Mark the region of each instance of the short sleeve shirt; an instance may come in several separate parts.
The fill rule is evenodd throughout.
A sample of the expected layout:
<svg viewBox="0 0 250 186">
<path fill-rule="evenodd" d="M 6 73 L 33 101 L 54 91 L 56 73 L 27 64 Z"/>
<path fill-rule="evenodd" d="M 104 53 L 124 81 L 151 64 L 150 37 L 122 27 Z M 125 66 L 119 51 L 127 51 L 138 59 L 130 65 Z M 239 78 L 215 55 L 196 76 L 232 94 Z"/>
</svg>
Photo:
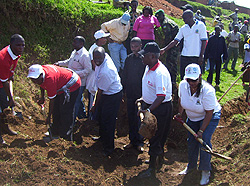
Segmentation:
<svg viewBox="0 0 250 186">
<path fill-rule="evenodd" d="M 171 100 L 172 98 L 172 87 L 171 78 L 169 73 L 166 67 L 159 61 L 158 62 L 155 66 L 150 69 L 147 65 L 142 79 L 142 97 L 144 101 L 148 104 L 152 104 L 158 96 L 165 96 L 163 103 Z"/>
<path fill-rule="evenodd" d="M 179 31 L 174 39 L 180 42 L 182 38 L 184 38 L 184 42 L 183 47 L 181 54 L 182 56 L 199 57 L 201 49 L 202 41 L 208 39 L 207 36 L 206 27 L 203 22 L 196 20 L 193 26 L 190 28 L 188 24 L 186 24 L 179 29 Z"/>
<path fill-rule="evenodd" d="M 65 68 L 56 66 L 54 65 L 42 65 L 43 69 L 45 73 L 44 81 L 43 82 L 40 86 L 42 88 L 46 90 L 49 98 L 52 99 L 58 95 L 63 93 L 62 91 L 58 92 L 57 91 L 63 87 L 65 85 L 66 85 L 71 78 L 72 76 L 72 71 L 69 70 Z M 69 88 L 70 90 L 70 92 L 72 92 L 76 90 L 80 87 L 81 83 L 80 77 L 79 77 L 77 82 L 74 85 Z"/>
<path fill-rule="evenodd" d="M 217 112 L 221 110 L 221 107 L 217 100 L 215 93 L 215 90 L 211 85 L 204 81 L 202 83 L 201 93 L 200 93 L 199 97 L 196 97 L 195 94 L 191 95 L 190 87 L 187 81 L 183 79 L 180 83 L 178 92 L 181 106 L 185 109 L 187 116 L 191 121 L 199 121 L 205 118 L 206 110 L 208 111 L 211 110 L 215 110 L 212 112 Z"/>
<path fill-rule="evenodd" d="M 235 41 L 236 40 L 240 41 L 241 37 L 241 36 L 239 32 L 235 33 L 233 32 L 235 31 L 231 31 L 230 33 L 229 31 L 228 37 L 231 41 Z M 230 47 L 235 48 L 239 48 L 239 42 L 233 43 L 235 42 L 230 42 L 229 45 Z"/>
<path fill-rule="evenodd" d="M 137 37 L 138 37 L 143 40 L 155 40 L 154 29 L 155 25 L 156 27 L 160 27 L 160 24 L 158 20 L 154 15 L 147 17 L 144 16 L 144 15 L 140 15 L 136 20 L 133 27 L 133 30 L 137 32 Z"/>
<path fill-rule="evenodd" d="M 110 95 L 115 94 L 121 91 L 122 89 L 121 81 L 116 68 L 112 60 L 109 55 L 106 54 L 103 62 L 100 66 L 96 66 L 95 70 L 96 84 L 97 88 L 103 90 L 103 94 L 106 95 Z"/>
<path fill-rule="evenodd" d="M 14 55 L 12 51 L 11 50 L 10 46 L 7 46 L 1 50 L 0 53 L 0 88 L 3 88 L 3 86 L 2 82 L 6 82 L 9 78 L 13 76 L 15 68 L 16 68 L 18 60 L 21 57 L 19 56 Z"/>
</svg>

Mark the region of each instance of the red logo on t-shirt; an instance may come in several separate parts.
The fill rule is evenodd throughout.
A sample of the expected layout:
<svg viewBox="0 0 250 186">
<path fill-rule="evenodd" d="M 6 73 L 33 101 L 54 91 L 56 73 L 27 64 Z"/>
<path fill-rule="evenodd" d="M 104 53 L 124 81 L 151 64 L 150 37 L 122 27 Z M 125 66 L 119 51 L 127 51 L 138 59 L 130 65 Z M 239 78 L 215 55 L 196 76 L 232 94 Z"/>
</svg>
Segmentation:
<svg viewBox="0 0 250 186">
<path fill-rule="evenodd" d="M 153 86 L 153 83 L 149 81 L 148 80 L 148 85 Z"/>
</svg>

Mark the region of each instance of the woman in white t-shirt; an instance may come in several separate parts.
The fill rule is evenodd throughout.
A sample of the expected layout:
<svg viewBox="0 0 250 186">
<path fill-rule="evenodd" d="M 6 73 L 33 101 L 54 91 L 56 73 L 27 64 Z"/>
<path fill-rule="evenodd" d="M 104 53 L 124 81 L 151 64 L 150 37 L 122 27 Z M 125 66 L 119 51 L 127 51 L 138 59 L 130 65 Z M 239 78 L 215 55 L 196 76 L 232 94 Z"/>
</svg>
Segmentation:
<svg viewBox="0 0 250 186">
<path fill-rule="evenodd" d="M 184 79 L 180 82 L 179 89 L 179 112 L 176 117 L 180 117 L 185 109 L 187 116 L 187 124 L 196 132 L 197 138 L 202 138 L 211 148 L 211 138 L 219 122 L 221 113 L 221 107 L 217 100 L 215 93 L 215 89 L 208 83 L 201 79 L 201 71 L 199 65 L 195 64 L 189 64 L 185 69 L 185 74 Z M 201 150 L 201 145 L 191 133 L 188 134 L 188 166 L 179 174 L 186 174 L 192 170 L 197 169 L 197 161 L 200 152 L 200 159 L 199 168 L 202 172 L 202 178 L 200 182 L 201 186 L 207 184 L 209 181 L 211 166 L 210 159 L 211 161 L 211 155 Z"/>
</svg>

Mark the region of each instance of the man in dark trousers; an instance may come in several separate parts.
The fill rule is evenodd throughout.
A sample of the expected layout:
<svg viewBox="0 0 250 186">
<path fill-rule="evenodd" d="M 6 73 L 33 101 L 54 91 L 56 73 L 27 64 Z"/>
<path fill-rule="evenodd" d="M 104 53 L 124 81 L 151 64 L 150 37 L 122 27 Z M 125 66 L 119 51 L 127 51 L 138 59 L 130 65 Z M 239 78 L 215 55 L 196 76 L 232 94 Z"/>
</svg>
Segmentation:
<svg viewBox="0 0 250 186">
<path fill-rule="evenodd" d="M 10 41 L 10 45 L 7 46 L 0 51 L 0 106 L 2 111 L 9 106 L 11 108 L 15 107 L 15 102 L 13 96 L 13 90 L 12 83 L 14 80 L 14 71 L 17 65 L 17 63 L 23 52 L 25 46 L 25 42 L 23 37 L 22 36 L 18 34 L 14 34 L 13 36 L 12 34 Z M 4 132 L 10 135 L 16 135 L 17 133 L 9 129 L 8 125 L 3 123 L 1 123 L 0 130 L 0 144 L 6 143 L 5 142 L 2 138 L 1 133 Z"/>
<path fill-rule="evenodd" d="M 161 9 L 159 9 L 155 14 L 155 15 L 160 23 L 161 25 L 162 30 L 164 34 L 165 38 L 164 38 L 166 47 L 173 39 L 174 39 L 177 34 L 179 30 L 179 28 L 177 24 L 172 20 L 166 17 L 164 11 Z M 167 53 L 166 62 L 164 63 L 167 68 L 169 71 L 171 76 L 171 80 L 174 86 L 176 84 L 177 70 L 177 64 L 179 53 L 179 47 L 174 47 L 167 51 Z"/>
<path fill-rule="evenodd" d="M 162 54 L 178 44 L 181 40 L 182 39 L 184 39 L 183 49 L 182 49 L 180 61 L 180 72 L 181 80 L 183 79 L 186 66 L 192 63 L 200 64 L 200 68 L 202 66 L 204 53 L 207 39 L 207 36 L 206 27 L 203 22 L 194 19 L 193 17 L 193 13 L 191 10 L 187 10 L 183 13 L 182 17 L 185 23 L 185 25 L 180 28 L 174 40 L 171 41 L 167 46 L 162 49 L 161 50 L 161 54 Z"/>
<path fill-rule="evenodd" d="M 225 61 L 226 60 L 228 56 L 227 49 L 224 37 L 220 35 L 221 30 L 220 26 L 215 26 L 215 35 L 211 36 L 208 41 L 208 43 L 206 47 L 204 58 L 207 59 L 209 59 L 210 67 L 209 74 L 207 78 L 207 81 L 212 85 L 214 65 L 215 67 L 216 65 L 216 87 L 219 87 L 220 81 L 220 76 L 222 60 L 222 54 L 223 56 L 223 61 Z"/>
<path fill-rule="evenodd" d="M 94 102 L 94 106 L 90 110 L 91 112 L 95 112 L 98 106 L 98 111 L 100 128 L 99 132 L 100 134 L 100 138 L 103 144 L 103 156 L 109 156 L 114 150 L 114 139 L 115 131 L 116 119 L 119 109 L 120 104 L 122 97 L 122 87 L 118 73 L 118 72 L 112 60 L 109 56 L 105 51 L 103 47 L 96 47 L 93 52 L 93 59 L 96 65 L 95 70 L 96 87 L 98 88 Z"/>
<path fill-rule="evenodd" d="M 169 73 L 167 69 L 159 60 L 160 53 L 160 49 L 156 42 L 151 42 L 146 44 L 143 50 L 139 52 L 143 57 L 143 62 L 146 66 L 146 68 L 142 80 L 142 96 L 141 100 L 143 100 L 143 110 L 139 110 L 139 112 L 151 112 L 156 116 L 157 120 L 157 130 L 155 134 L 149 141 L 150 142 L 149 151 L 150 159 L 149 164 L 149 168 L 139 174 L 139 178 L 144 178 L 148 177 L 155 176 L 156 170 L 156 165 L 162 165 L 164 158 L 164 147 L 170 127 L 171 122 L 172 118 L 172 87 L 171 78 Z"/>
<path fill-rule="evenodd" d="M 51 126 L 51 132 L 50 137 L 43 138 L 46 143 L 47 142 L 51 141 L 52 136 L 59 136 L 65 140 L 72 141 L 73 136 L 74 112 L 74 107 L 79 91 L 81 84 L 81 80 L 79 76 L 74 71 L 61 67 L 54 65 L 43 65 L 35 64 L 30 67 L 27 77 L 31 79 L 33 83 L 38 84 L 41 90 L 41 96 L 38 103 L 43 105 L 45 101 L 45 89 L 47 92 L 47 94 L 50 100 L 49 105 L 49 111 L 46 120 L 46 124 Z M 51 123 L 51 116 L 53 116 L 53 121 L 52 126 Z"/>
<path fill-rule="evenodd" d="M 141 39 L 138 37 L 133 37 L 130 43 L 131 50 L 133 53 L 128 56 L 125 61 L 124 71 L 123 72 L 122 83 L 125 94 L 126 92 L 127 102 L 127 111 L 129 123 L 129 135 L 130 143 L 123 148 L 130 148 L 134 147 L 140 152 L 144 151 L 143 150 L 143 138 L 138 132 L 140 125 L 140 120 L 138 116 L 137 115 L 138 110 L 136 104 L 135 105 L 136 100 L 140 98 L 142 94 L 142 77 L 144 73 L 145 67 L 145 66 L 142 62 L 142 56 L 138 53 L 141 49 L 142 43 L 141 44 Z"/>
</svg>

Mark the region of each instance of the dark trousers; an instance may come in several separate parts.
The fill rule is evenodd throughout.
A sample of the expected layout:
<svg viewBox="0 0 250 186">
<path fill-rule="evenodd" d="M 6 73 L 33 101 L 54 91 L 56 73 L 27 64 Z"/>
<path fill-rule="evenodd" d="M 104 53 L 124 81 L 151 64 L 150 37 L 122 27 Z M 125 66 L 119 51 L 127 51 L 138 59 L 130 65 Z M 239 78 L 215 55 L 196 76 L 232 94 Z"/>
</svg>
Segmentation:
<svg viewBox="0 0 250 186">
<path fill-rule="evenodd" d="M 188 66 L 190 64 L 195 63 L 199 65 L 198 61 L 199 57 L 193 57 L 181 56 L 180 61 L 180 73 L 181 79 L 182 81 L 185 74 L 185 70 L 186 66 Z"/>
<path fill-rule="evenodd" d="M 150 142 L 149 153 L 150 156 L 156 156 L 160 155 L 164 153 L 164 147 L 168 134 L 170 130 L 170 127 L 173 115 L 172 110 L 172 101 L 168 101 L 170 102 L 163 103 L 154 110 L 151 112 L 156 116 L 157 120 L 157 126 L 158 128 L 155 135 L 148 141 Z M 149 107 L 149 105 L 144 105 L 144 109 Z"/>
<path fill-rule="evenodd" d="M 222 62 L 221 59 L 217 60 L 211 59 L 209 59 L 210 67 L 209 74 L 207 78 L 207 83 L 208 81 L 211 85 L 212 83 L 213 77 L 214 65 L 216 69 L 216 81 L 215 79 L 216 85 L 219 85 L 220 83 L 220 78 L 221 66 Z"/>
<path fill-rule="evenodd" d="M 73 128 L 74 120 L 74 114 L 76 98 L 77 98 L 79 92 L 79 88 L 75 91 L 70 93 L 70 101 L 63 104 L 64 102 L 64 94 L 57 95 L 54 102 L 53 117 L 53 123 L 51 127 L 52 134 L 58 136 L 59 136 L 67 140 L 72 140 L 71 137 L 72 132 Z"/>
<path fill-rule="evenodd" d="M 138 109 L 136 103 L 135 105 L 136 98 L 127 98 L 127 110 L 129 125 L 129 135 L 130 143 L 134 145 L 135 146 L 143 146 L 143 138 L 138 132 L 141 124 L 140 119 L 137 115 Z"/>
<path fill-rule="evenodd" d="M 6 108 L 8 107 L 7 95 L 6 94 L 4 88 L 0 88 L 0 106 L 2 111 Z"/>
<path fill-rule="evenodd" d="M 105 152 L 109 154 L 110 153 L 114 150 L 114 138 L 115 132 L 116 120 L 118 113 L 122 96 L 122 91 L 119 91 L 121 92 L 111 95 L 102 95 L 101 98 L 99 106 L 98 104 L 99 109 L 98 111 L 99 117 L 100 131 L 99 129 L 101 140 L 103 143 L 103 147 Z"/>
</svg>

